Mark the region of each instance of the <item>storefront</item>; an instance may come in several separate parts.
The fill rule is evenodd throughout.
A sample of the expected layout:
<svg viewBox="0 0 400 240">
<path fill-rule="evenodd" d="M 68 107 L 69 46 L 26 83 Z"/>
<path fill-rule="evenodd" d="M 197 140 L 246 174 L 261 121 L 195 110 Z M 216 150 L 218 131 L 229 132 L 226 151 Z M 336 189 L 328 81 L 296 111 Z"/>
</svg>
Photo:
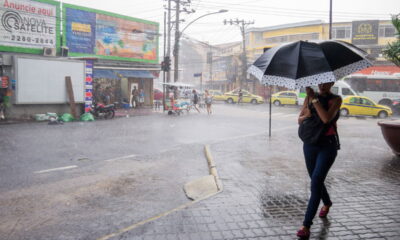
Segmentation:
<svg viewBox="0 0 400 240">
<path fill-rule="evenodd" d="M 4 8 L 14 11 L 16 15 L 29 20 L 32 24 L 37 23 L 46 28 L 47 32 L 37 33 L 31 29 L 38 29 L 34 26 L 28 31 L 22 31 L 17 22 L 4 11 L 0 11 L 0 16 L 6 24 L 0 25 L 0 91 L 2 100 L 7 108 L 6 112 L 10 118 L 29 118 L 38 113 L 54 112 L 58 113 L 69 112 L 69 106 L 70 100 L 67 93 L 66 80 L 67 76 L 71 78 L 75 100 L 77 104 L 78 112 L 89 111 L 94 99 L 108 102 L 131 102 L 131 88 L 134 86 L 145 91 L 145 105 L 152 105 L 153 79 L 158 77 L 160 66 L 158 62 L 158 35 L 159 23 L 103 11 L 92 9 L 50 0 L 25 0 L 34 9 L 46 9 L 47 15 L 43 16 L 38 12 L 27 13 L 22 9 L 11 9 L 15 4 L 21 2 L 16 0 L 9 0 Z"/>
<path fill-rule="evenodd" d="M 156 75 L 159 70 L 155 66 L 154 70 L 132 70 L 113 68 L 115 69 L 96 68 L 95 66 L 94 71 L 93 96 L 95 101 L 108 103 L 107 101 L 107 97 L 109 98 L 111 103 L 117 102 L 122 104 L 124 103 L 132 103 L 132 90 L 135 86 L 137 90 L 143 89 L 145 97 L 144 98 L 144 106 L 152 106 L 153 102 L 153 79 L 157 77 Z"/>
</svg>

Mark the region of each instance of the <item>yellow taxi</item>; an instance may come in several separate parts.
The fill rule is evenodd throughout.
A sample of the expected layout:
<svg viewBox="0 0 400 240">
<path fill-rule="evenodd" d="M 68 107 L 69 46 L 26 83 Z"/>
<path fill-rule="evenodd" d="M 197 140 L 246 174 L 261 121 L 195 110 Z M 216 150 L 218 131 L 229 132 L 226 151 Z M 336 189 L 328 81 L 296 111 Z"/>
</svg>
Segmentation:
<svg viewBox="0 0 400 240">
<path fill-rule="evenodd" d="M 214 90 L 211 89 L 207 91 L 212 95 L 213 99 L 213 100 L 218 101 L 225 101 L 224 96 L 223 98 L 223 94 L 222 92 L 218 90 Z"/>
<path fill-rule="evenodd" d="M 262 96 L 251 94 L 251 93 L 247 91 L 242 89 L 242 102 L 245 103 L 251 103 L 253 104 L 264 103 L 264 100 Z M 221 97 L 222 97 L 222 99 L 228 103 L 237 103 L 239 98 L 239 89 L 236 89 L 229 92 L 224 93 Z"/>
<path fill-rule="evenodd" d="M 369 98 L 361 96 L 349 96 L 345 98 L 344 97 L 340 110 L 340 114 L 343 116 L 353 115 L 372 116 L 381 118 L 385 118 L 392 115 L 392 111 L 389 107 L 382 105 L 377 104 Z"/>
<path fill-rule="evenodd" d="M 295 91 L 282 91 L 277 93 L 276 93 L 271 96 L 271 100 L 273 104 L 277 106 L 284 105 L 298 105 L 298 100 L 297 95 Z"/>
</svg>

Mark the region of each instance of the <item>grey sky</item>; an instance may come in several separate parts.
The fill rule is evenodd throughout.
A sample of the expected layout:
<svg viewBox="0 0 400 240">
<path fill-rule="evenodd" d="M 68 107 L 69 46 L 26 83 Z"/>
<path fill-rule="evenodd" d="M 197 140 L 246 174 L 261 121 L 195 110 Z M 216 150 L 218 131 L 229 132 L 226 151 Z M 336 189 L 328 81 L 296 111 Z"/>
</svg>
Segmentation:
<svg viewBox="0 0 400 240">
<path fill-rule="evenodd" d="M 181 29 L 192 20 L 204 14 L 211 12 L 215 12 L 221 9 L 226 9 L 230 12 L 205 17 L 194 23 L 185 30 L 185 34 L 202 41 L 206 41 L 214 44 L 219 43 L 230 42 L 241 39 L 239 28 L 236 26 L 226 25 L 222 24 L 224 19 L 242 19 L 251 21 L 254 20 L 255 24 L 249 27 L 260 27 L 277 25 L 281 24 L 314 20 L 323 20 L 328 22 L 329 18 L 329 0 L 216 0 L 193 0 L 189 8 L 197 11 L 193 14 L 181 14 L 186 21 L 182 25 Z M 62 2 L 108 11 L 130 16 L 158 22 L 160 23 L 160 31 L 163 32 L 163 7 L 168 1 L 159 0 L 62 0 Z M 333 22 L 338 22 L 367 19 L 390 19 L 390 15 L 400 13 L 400 0 L 333 0 Z"/>
</svg>

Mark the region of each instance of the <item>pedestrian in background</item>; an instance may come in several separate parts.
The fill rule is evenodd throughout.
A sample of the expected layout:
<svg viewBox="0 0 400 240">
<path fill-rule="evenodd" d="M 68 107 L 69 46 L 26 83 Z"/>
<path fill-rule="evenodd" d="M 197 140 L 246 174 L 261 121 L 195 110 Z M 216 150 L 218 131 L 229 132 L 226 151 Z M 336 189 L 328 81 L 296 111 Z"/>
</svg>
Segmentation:
<svg viewBox="0 0 400 240">
<path fill-rule="evenodd" d="M 139 92 L 139 106 L 142 107 L 144 106 L 145 94 L 143 89 L 140 89 Z"/>
<path fill-rule="evenodd" d="M 207 108 L 207 112 L 209 115 L 213 112 L 211 110 L 212 100 L 212 95 L 208 93 L 210 92 L 207 90 L 205 90 L 205 103 Z"/>
<path fill-rule="evenodd" d="M 139 93 L 135 85 L 134 88 L 132 90 L 132 95 L 131 104 L 133 108 L 137 108 L 138 106 L 138 99 Z"/>
<path fill-rule="evenodd" d="M 339 111 L 342 101 L 341 97 L 332 93 L 331 88 L 334 82 L 319 84 L 319 93 L 317 94 L 309 87 L 306 89 L 307 95 L 298 119 L 300 125 L 307 119 L 313 117 L 318 117 L 324 124 L 320 135 L 316 143 L 304 143 L 303 148 L 306 166 L 309 175 L 311 179 L 311 195 L 308 204 L 302 228 L 297 231 L 297 236 L 301 238 L 308 238 L 310 235 L 310 228 L 313 222 L 312 221 L 316 214 L 322 198 L 323 205 L 319 214 L 319 218 L 326 218 L 332 204 L 330 197 L 325 186 L 324 182 L 329 170 L 333 164 L 337 155 L 337 151 L 340 147 L 337 131 L 336 124 L 339 117 Z"/>
<path fill-rule="evenodd" d="M 243 94 L 242 89 L 239 89 L 238 96 L 238 104 L 241 104 L 243 99 Z"/>
<path fill-rule="evenodd" d="M 193 98 L 193 104 L 194 108 L 198 111 L 199 114 L 200 112 L 200 111 L 197 106 L 197 105 L 199 101 L 199 97 L 195 89 L 192 90 Z"/>
</svg>

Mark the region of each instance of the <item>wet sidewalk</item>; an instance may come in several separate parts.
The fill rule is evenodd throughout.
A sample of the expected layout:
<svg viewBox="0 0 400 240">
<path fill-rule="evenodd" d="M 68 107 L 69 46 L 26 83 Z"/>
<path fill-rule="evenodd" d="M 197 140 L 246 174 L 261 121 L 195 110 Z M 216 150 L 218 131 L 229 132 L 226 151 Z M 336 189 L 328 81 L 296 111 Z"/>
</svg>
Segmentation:
<svg viewBox="0 0 400 240">
<path fill-rule="evenodd" d="M 109 239 L 181 239 L 185 240 L 212 239 L 296 239 L 296 231 L 301 225 L 310 191 L 309 180 L 304 163 L 301 143 L 293 129 L 273 133 L 271 140 L 263 134 L 257 136 L 238 138 L 218 142 L 210 145 L 224 190 L 219 194 L 189 207 L 140 226 L 132 227 Z M 350 123 L 342 128 L 342 148 L 326 181 L 326 185 L 333 201 L 333 205 L 327 219 L 323 220 L 315 216 L 311 239 L 400 239 L 400 159 L 394 156 L 382 140 L 378 127 L 365 131 L 366 126 L 358 122 Z"/>
<path fill-rule="evenodd" d="M 115 117 L 126 117 L 145 116 L 155 114 L 162 114 L 163 112 L 162 108 L 157 109 L 150 107 L 144 107 L 142 108 L 124 108 L 116 109 L 115 113 Z"/>
</svg>

